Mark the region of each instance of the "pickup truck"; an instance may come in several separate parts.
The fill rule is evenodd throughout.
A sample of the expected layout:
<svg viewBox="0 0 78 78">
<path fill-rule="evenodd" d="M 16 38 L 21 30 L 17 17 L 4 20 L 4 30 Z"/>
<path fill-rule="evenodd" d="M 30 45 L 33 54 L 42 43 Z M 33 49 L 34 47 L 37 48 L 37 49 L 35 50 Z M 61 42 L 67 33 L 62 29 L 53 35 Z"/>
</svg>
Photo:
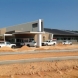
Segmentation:
<svg viewBox="0 0 78 78">
<path fill-rule="evenodd" d="M 56 45 L 58 43 L 56 41 L 48 40 L 44 42 L 42 42 L 42 46 L 47 46 Z"/>
<path fill-rule="evenodd" d="M 0 48 L 6 46 L 11 48 L 15 48 L 16 46 L 16 44 L 12 44 L 9 42 L 0 42 Z"/>
<path fill-rule="evenodd" d="M 31 42 L 27 42 L 21 43 L 21 46 L 25 45 L 29 47 L 36 47 L 37 45 L 38 44 L 34 41 L 29 41 Z"/>
<path fill-rule="evenodd" d="M 66 44 L 72 45 L 72 42 L 70 41 L 63 41 L 62 43 L 63 45 Z"/>
</svg>

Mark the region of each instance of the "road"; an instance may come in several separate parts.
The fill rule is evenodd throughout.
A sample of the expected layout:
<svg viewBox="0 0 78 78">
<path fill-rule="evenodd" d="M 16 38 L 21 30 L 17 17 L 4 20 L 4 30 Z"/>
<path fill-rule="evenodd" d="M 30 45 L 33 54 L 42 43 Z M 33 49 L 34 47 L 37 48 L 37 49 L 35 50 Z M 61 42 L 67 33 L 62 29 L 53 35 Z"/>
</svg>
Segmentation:
<svg viewBox="0 0 78 78">
<path fill-rule="evenodd" d="M 10 55 L 23 54 L 32 54 L 33 52 L 33 54 L 45 52 L 45 53 L 58 52 L 76 52 L 74 51 L 78 52 L 78 49 L 66 49 L 68 50 L 64 49 L 66 50 L 46 50 L 34 51 L 29 51 L 17 52 L 0 52 L 0 56 L 5 55 Z"/>
<path fill-rule="evenodd" d="M 49 61 L 65 60 L 76 59 L 78 59 L 78 49 L 72 49 L 68 50 L 47 50 L 33 51 L 19 52 L 0 52 L 0 64 L 3 64 L 1 65 L 6 64 L 20 63 L 36 62 Z"/>
<path fill-rule="evenodd" d="M 26 59 L 14 60 L 12 60 L 0 61 L 0 65 L 9 64 L 13 64 L 16 63 L 14 64 L 19 63 L 26 63 L 35 62 L 39 62 L 52 61 L 50 62 L 54 61 L 67 60 L 71 60 L 78 59 L 78 56 L 66 56 L 62 57 L 52 57 L 42 58 L 38 58 Z"/>
</svg>

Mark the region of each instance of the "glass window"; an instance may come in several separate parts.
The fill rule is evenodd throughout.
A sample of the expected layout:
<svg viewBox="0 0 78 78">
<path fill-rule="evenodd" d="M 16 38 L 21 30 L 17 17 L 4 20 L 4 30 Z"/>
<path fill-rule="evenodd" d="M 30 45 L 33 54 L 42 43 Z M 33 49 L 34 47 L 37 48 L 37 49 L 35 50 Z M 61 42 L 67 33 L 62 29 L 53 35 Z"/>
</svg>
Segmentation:
<svg viewBox="0 0 78 78">
<path fill-rule="evenodd" d="M 32 24 L 33 29 L 34 28 L 38 26 L 38 23 L 33 23 L 35 24 Z"/>
<path fill-rule="evenodd" d="M 6 42 L 6 44 L 10 44 L 10 42 Z"/>
<path fill-rule="evenodd" d="M 68 38 L 69 41 L 71 38 Z"/>
<path fill-rule="evenodd" d="M 16 39 L 16 42 L 21 42 L 21 39 Z"/>
<path fill-rule="evenodd" d="M 22 41 L 27 42 L 28 42 L 28 39 L 25 39 Z"/>
</svg>

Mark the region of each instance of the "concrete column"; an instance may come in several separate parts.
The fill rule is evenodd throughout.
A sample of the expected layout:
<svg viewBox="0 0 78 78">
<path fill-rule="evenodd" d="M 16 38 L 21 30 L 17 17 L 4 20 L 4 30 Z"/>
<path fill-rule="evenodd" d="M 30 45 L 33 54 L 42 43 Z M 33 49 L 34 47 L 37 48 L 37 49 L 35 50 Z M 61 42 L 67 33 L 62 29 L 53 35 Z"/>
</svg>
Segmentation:
<svg viewBox="0 0 78 78">
<path fill-rule="evenodd" d="M 5 42 L 5 33 L 4 35 L 4 44 Z"/>
<path fill-rule="evenodd" d="M 42 34 L 37 34 L 37 46 L 40 47 L 41 47 L 42 39 Z M 38 32 L 41 32 L 41 19 L 39 19 L 38 24 Z"/>
<path fill-rule="evenodd" d="M 51 39 L 53 40 L 53 35 L 52 33 Z"/>
</svg>

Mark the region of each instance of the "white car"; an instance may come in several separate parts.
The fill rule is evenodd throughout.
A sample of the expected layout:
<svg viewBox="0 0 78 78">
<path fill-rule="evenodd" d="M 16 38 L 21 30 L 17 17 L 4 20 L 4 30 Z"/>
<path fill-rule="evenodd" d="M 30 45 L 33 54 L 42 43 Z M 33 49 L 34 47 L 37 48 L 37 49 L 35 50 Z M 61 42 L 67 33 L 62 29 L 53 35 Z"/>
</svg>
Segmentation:
<svg viewBox="0 0 78 78">
<path fill-rule="evenodd" d="M 37 45 L 38 44 L 34 41 L 30 41 L 32 42 L 27 42 L 21 43 L 22 47 L 24 45 L 31 47 L 36 47 Z"/>
<path fill-rule="evenodd" d="M 56 45 L 58 43 L 56 41 L 48 40 L 44 42 L 43 41 L 42 46 L 47 46 Z"/>
<path fill-rule="evenodd" d="M 72 45 L 72 42 L 70 41 L 63 41 L 62 44 L 67 44 Z"/>
<path fill-rule="evenodd" d="M 0 42 L 0 47 L 2 47 L 6 46 L 11 48 L 15 48 L 16 46 L 16 44 L 12 44 L 9 42 Z"/>
</svg>

